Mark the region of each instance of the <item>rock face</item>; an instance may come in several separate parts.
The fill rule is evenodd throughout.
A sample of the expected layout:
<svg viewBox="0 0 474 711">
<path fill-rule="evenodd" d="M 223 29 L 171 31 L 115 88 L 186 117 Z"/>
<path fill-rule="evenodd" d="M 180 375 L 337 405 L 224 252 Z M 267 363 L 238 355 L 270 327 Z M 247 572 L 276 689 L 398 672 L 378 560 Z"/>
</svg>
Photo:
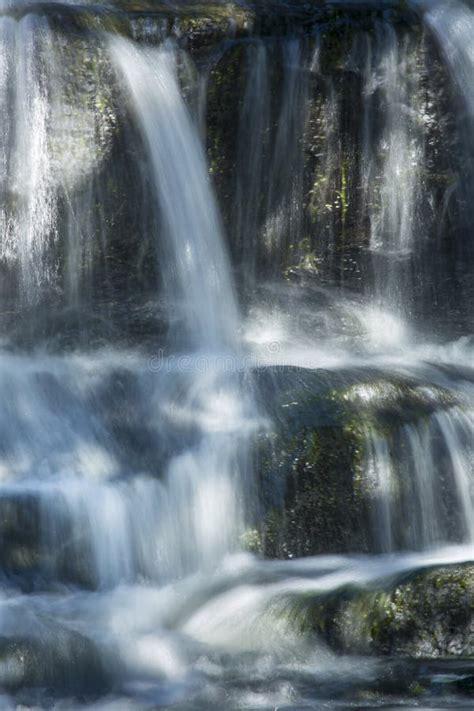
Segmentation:
<svg viewBox="0 0 474 711">
<path fill-rule="evenodd" d="M 258 468 L 261 473 L 261 489 L 266 513 L 262 530 L 262 548 L 265 555 L 291 557 L 352 550 L 367 551 L 370 547 L 370 532 L 367 528 L 368 503 L 361 490 L 359 466 L 361 455 L 360 444 L 355 436 L 345 426 L 342 412 L 337 403 L 314 390 L 308 390 L 309 383 L 318 380 L 312 373 L 295 373 L 294 387 L 281 393 L 279 426 L 260 443 Z"/>
<path fill-rule="evenodd" d="M 302 607 L 296 614 L 305 631 L 317 632 L 334 650 L 346 653 L 388 655 L 399 657 L 439 658 L 444 657 L 474 657 L 474 566 L 468 565 L 441 568 L 415 574 L 409 579 L 376 591 L 345 591 L 336 599 L 302 603 Z"/>
</svg>

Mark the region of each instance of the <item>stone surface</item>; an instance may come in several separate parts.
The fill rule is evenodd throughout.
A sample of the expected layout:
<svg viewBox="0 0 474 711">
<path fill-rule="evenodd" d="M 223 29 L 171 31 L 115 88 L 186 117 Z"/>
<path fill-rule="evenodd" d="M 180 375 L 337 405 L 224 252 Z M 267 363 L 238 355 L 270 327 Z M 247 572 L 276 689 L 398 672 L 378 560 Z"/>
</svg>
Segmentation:
<svg viewBox="0 0 474 711">
<path fill-rule="evenodd" d="M 336 651 L 346 653 L 387 655 L 399 657 L 441 658 L 474 656 L 474 565 L 439 568 L 413 574 L 407 579 L 380 589 L 361 591 L 350 589 L 343 591 L 336 597 L 325 600 L 300 601 L 301 606 L 296 613 L 296 618 L 306 632 L 314 632 L 319 635 Z"/>
</svg>

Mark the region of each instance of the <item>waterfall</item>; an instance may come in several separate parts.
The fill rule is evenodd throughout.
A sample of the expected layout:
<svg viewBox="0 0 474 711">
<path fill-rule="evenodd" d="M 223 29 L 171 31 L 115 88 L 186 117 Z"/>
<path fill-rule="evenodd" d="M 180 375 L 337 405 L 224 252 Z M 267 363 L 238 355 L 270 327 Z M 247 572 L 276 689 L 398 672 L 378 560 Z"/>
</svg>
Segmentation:
<svg viewBox="0 0 474 711">
<path fill-rule="evenodd" d="M 375 90 L 380 87 L 384 121 L 384 127 L 380 138 L 379 149 L 382 156 L 382 173 L 380 201 L 380 209 L 371 216 L 371 250 L 381 249 L 394 255 L 402 256 L 413 249 L 418 203 L 422 186 L 420 172 L 423 161 L 423 139 L 417 130 L 415 119 L 417 111 L 414 105 L 417 93 L 410 50 L 407 40 L 400 42 L 393 28 L 389 26 L 379 28 L 374 54 L 378 58 L 368 77 L 368 82 L 364 89 L 364 95 L 369 98 Z"/>
<path fill-rule="evenodd" d="M 373 524 L 374 538 L 379 541 L 380 551 L 387 552 L 401 548 L 414 549 L 425 549 L 452 542 L 461 541 L 469 545 L 474 544 L 473 529 L 474 502 L 472 496 L 472 453 L 473 425 L 469 415 L 455 408 L 451 411 L 435 413 L 425 422 L 405 425 L 400 431 L 390 437 L 384 436 L 372 428 L 368 428 L 365 434 L 367 445 L 367 460 L 364 466 L 364 475 L 372 496 L 374 520 Z M 451 500 L 442 492 L 449 489 Z"/>
<path fill-rule="evenodd" d="M 473 302 L 471 251 L 474 117 L 472 7 L 460 2 L 208 2 L 21 2 L 0 2 L 0 707 L 143 711 L 150 708 L 202 709 L 349 708 L 366 700 L 378 706 L 463 706 L 472 688 L 472 619 L 474 527 L 474 344 L 469 326 Z"/>
<path fill-rule="evenodd" d="M 97 208 L 97 193 L 103 185 L 97 175 L 109 149 L 111 128 L 116 118 L 108 105 L 107 88 L 101 83 L 100 70 L 96 71 L 87 84 L 78 85 L 78 77 L 71 65 L 72 43 L 55 32 L 46 16 L 29 12 L 18 20 L 5 16 L 0 18 L 1 49 L 0 68 L 0 110 L 2 117 L 1 174 L 2 194 L 0 251 L 9 285 L 3 298 L 16 309 L 31 312 L 43 303 L 61 308 L 64 304 L 79 306 L 88 299 L 94 264 L 106 241 L 108 229 L 100 213 L 109 196 L 102 195 L 102 206 Z M 88 47 L 76 46 L 83 60 L 96 66 L 100 50 L 93 40 Z M 100 234 L 100 244 L 94 244 L 95 233 Z M 89 148 L 85 156 L 83 146 L 87 144 Z"/>
<path fill-rule="evenodd" d="M 249 474 L 248 440 L 255 425 L 253 407 L 241 387 L 237 353 L 230 350 L 236 342 L 238 319 L 232 279 L 219 218 L 197 129 L 182 99 L 178 83 L 175 47 L 165 44 L 157 50 L 140 50 L 126 40 L 112 39 L 110 52 L 149 150 L 150 166 L 162 235 L 156 249 L 170 304 L 170 321 L 175 323 L 173 343 L 197 349 L 189 354 L 166 357 L 161 349 L 149 360 L 108 351 L 105 360 L 61 357 L 2 358 L 0 386 L 8 416 L 3 418 L 2 477 L 7 484 L 2 493 L 3 506 L 25 511 L 35 532 L 34 550 L 41 562 L 40 577 L 64 579 L 104 589 L 141 576 L 163 582 L 205 567 L 211 568 L 236 546 L 245 521 L 244 495 Z M 81 273 L 95 217 L 87 211 L 101 193 L 94 184 L 85 192 L 73 184 L 74 165 L 69 176 L 62 174 L 65 203 L 66 292 L 71 300 L 80 298 Z M 34 114 L 43 149 L 54 140 L 54 129 L 62 132 L 64 84 L 52 81 L 58 60 L 51 56 L 49 82 L 55 91 L 41 106 L 57 119 L 55 125 Z M 31 209 L 21 214 L 31 228 L 14 240 L 30 239 L 24 250 L 26 272 L 42 269 L 40 246 L 30 243 L 39 228 L 44 239 L 55 220 L 35 221 Z M 48 180 L 55 176 L 51 165 L 30 142 L 37 135 L 20 122 L 18 130 L 24 157 L 15 142 L 14 159 L 27 171 L 32 157 Z M 21 35 L 17 44 L 25 56 L 21 86 L 32 92 L 36 87 L 34 79 L 23 80 L 23 74 L 38 65 L 30 54 L 30 29 L 38 24 L 26 16 L 26 43 Z M 39 183 L 26 182 L 21 186 L 31 204 L 49 205 Z M 134 417 L 148 419 L 153 444 L 135 430 Z M 31 275 L 31 284 L 22 283 L 22 293 L 31 298 L 42 282 Z M 117 389 L 127 394 L 126 415 L 117 399 Z M 41 248 L 48 259 L 53 251 L 47 242 Z M 125 461 L 134 449 L 137 464 Z M 7 26 L 15 36 L 16 24 L 8 19 Z M 63 547 L 56 551 L 58 538 L 63 539 Z M 66 411 L 60 419 L 55 408 Z M 142 442 L 144 457 L 137 452 Z"/>
<path fill-rule="evenodd" d="M 392 504 L 393 490 L 395 478 L 387 440 L 369 428 L 365 434 L 368 452 L 367 461 L 365 465 L 365 475 L 373 491 L 374 505 L 374 524 L 375 535 L 380 539 L 380 548 L 382 552 L 390 552 L 394 548 L 392 531 L 393 523 L 392 519 L 394 515 Z"/>
<path fill-rule="evenodd" d="M 412 47 L 408 38 L 400 39 L 390 25 L 381 25 L 377 30 L 374 43 L 367 48 L 365 83 L 363 90 L 364 112 L 364 140 L 362 181 L 366 191 L 372 191 L 366 199 L 369 212 L 370 228 L 370 248 L 373 258 L 376 299 L 387 309 L 405 319 L 411 311 L 413 295 L 412 268 L 413 257 L 424 237 L 423 226 L 421 219 L 427 200 L 423 184 L 424 136 L 422 121 L 422 108 L 419 104 L 419 90 Z M 377 101 L 384 125 L 377 136 Z M 379 185 L 374 193 L 373 187 L 378 181 Z"/>
<path fill-rule="evenodd" d="M 157 202 L 161 210 L 164 230 L 162 237 L 160 265 L 173 308 L 177 294 L 182 300 L 178 306 L 183 312 L 183 329 L 191 346 L 208 352 L 199 366 L 199 359 L 191 357 L 191 370 L 195 372 L 182 405 L 173 404 L 173 392 L 168 414 L 177 426 L 196 426 L 201 432 L 201 442 L 172 459 L 166 474 L 169 502 L 168 524 L 163 527 L 163 539 L 171 539 L 173 569 L 185 571 L 217 560 L 235 544 L 236 535 L 242 528 L 242 471 L 238 461 L 245 460 L 245 435 L 241 434 L 244 411 L 238 380 L 233 372 L 219 373 L 218 349 L 229 348 L 236 342 L 238 321 L 233 282 L 216 205 L 209 182 L 204 154 L 195 125 L 181 97 L 177 74 L 176 49 L 166 42 L 157 50 L 140 50 L 124 40 L 111 38 L 111 51 L 119 71 L 123 74 L 139 124 L 149 150 Z M 176 378 L 180 376 L 178 359 Z"/>
<path fill-rule="evenodd" d="M 20 288 L 23 300 L 37 301 L 45 284 L 55 280 L 55 265 L 51 261 L 50 241 L 54 241 L 56 233 L 57 206 L 51 183 L 51 156 L 48 143 L 49 100 L 47 83 L 43 68 L 42 55 L 47 52 L 51 38 L 46 20 L 28 14 L 18 24 L 7 18 L 1 18 L 1 28 L 3 44 L 2 59 L 2 112 L 5 119 L 6 135 L 11 146 L 11 156 L 3 158 L 12 169 L 2 178 L 5 194 L 9 195 L 10 213 L 4 216 L 4 228 L 2 240 L 2 252 L 5 257 L 17 259 L 19 263 Z M 12 117 L 8 107 L 13 98 L 15 110 Z"/>
<path fill-rule="evenodd" d="M 472 472 L 474 459 L 473 442 L 473 424 L 472 417 L 462 412 L 455 412 L 450 417 L 445 413 L 437 414 L 437 421 L 446 443 L 447 452 L 452 466 L 454 483 L 459 505 L 463 514 L 464 536 L 470 543 L 474 544 L 474 493 L 472 483 Z"/>
<path fill-rule="evenodd" d="M 179 91 L 174 47 L 166 44 L 155 52 L 138 50 L 131 44 L 112 37 L 111 43 L 114 58 L 128 85 L 143 133 L 146 139 L 153 167 L 153 175 L 165 230 L 163 253 L 168 255 L 162 268 L 169 295 L 180 295 L 186 332 L 195 346 L 213 348 L 232 344 L 235 340 L 237 325 L 237 313 L 228 258 L 223 243 L 219 217 L 209 184 L 204 155 L 191 119 Z"/>
<path fill-rule="evenodd" d="M 473 151 L 474 123 L 474 93 L 472 87 L 472 73 L 474 66 L 474 52 L 472 38 L 472 33 L 474 26 L 474 13 L 471 7 L 456 0 L 447 4 L 440 2 L 428 3 L 418 0 L 415 4 L 423 9 L 423 20 L 431 33 L 435 36 L 454 84 L 461 98 L 461 105 L 457 109 L 462 145 L 462 155 L 458 160 L 460 161 L 459 170 L 462 176 L 461 185 L 453 186 L 451 192 L 459 191 L 459 199 L 470 205 L 474 191 L 474 155 Z M 462 281 L 469 281 L 469 276 L 465 276 L 471 267 L 474 257 L 473 240 L 464 239 L 456 243 L 456 254 L 458 266 Z M 464 231 L 471 233 L 473 214 L 468 206 L 465 211 Z"/>
<path fill-rule="evenodd" d="M 474 97 L 471 78 L 474 59 L 472 47 L 472 31 L 474 16 L 471 9 L 466 5 L 460 2 L 443 3 L 436 0 L 429 3 L 417 2 L 425 11 L 423 19 L 435 34 L 440 44 L 453 77 L 464 97 L 469 114 L 474 118 Z"/>
<path fill-rule="evenodd" d="M 296 39 L 284 43 L 282 48 L 283 78 L 282 93 L 273 154 L 270 169 L 270 184 L 268 190 L 264 238 L 266 250 L 275 265 L 291 244 L 296 245 L 302 238 L 301 230 L 302 216 L 301 201 L 304 145 L 304 134 L 307 117 L 307 73 L 301 69 L 305 61 L 304 54 L 304 43 Z"/>
</svg>

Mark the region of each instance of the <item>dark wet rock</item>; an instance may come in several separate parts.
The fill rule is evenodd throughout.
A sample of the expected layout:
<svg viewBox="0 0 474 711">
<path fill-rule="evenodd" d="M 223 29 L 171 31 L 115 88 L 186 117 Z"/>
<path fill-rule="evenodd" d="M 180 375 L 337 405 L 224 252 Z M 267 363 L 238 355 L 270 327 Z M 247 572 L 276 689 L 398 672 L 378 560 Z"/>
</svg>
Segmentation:
<svg viewBox="0 0 474 711">
<path fill-rule="evenodd" d="M 0 500 L 0 555 L 2 572 L 15 574 L 35 570 L 38 566 L 41 558 L 39 541 L 40 537 L 40 519 L 39 500 L 34 495 L 3 496 Z"/>
<path fill-rule="evenodd" d="M 359 0 L 355 2 L 333 2 L 329 1 L 313 2 L 270 0 L 261 0 L 250 2 L 240 0 L 224 2 L 220 0 L 183 0 L 172 2 L 149 0 L 118 0 L 112 3 L 88 2 L 67 3 L 26 0 L 16 0 L 5 5 L 5 11 L 12 16 L 20 18 L 32 11 L 43 14 L 77 29 L 112 29 L 126 31 L 130 29 L 130 23 L 138 18 L 146 18 L 155 21 L 166 19 L 171 26 L 176 22 L 181 23 L 191 41 L 196 40 L 198 46 L 229 36 L 252 32 L 264 35 L 311 31 L 316 23 L 337 23 L 342 26 L 348 22 L 360 27 L 376 18 L 383 18 L 400 23 L 414 23 L 416 16 L 404 0 Z"/>
<path fill-rule="evenodd" d="M 377 590 L 359 590 L 347 589 L 335 597 L 321 600 L 313 599 L 297 603 L 295 617 L 305 632 L 316 632 L 335 650 L 346 653 L 387 655 L 401 657 L 441 658 L 474 656 L 474 565 L 465 565 L 440 568 L 416 573 L 406 579 Z"/>
<path fill-rule="evenodd" d="M 344 431 L 343 408 L 328 393 L 331 375 L 295 369 L 276 369 L 271 372 L 260 372 L 257 385 L 265 392 L 273 390 L 273 397 L 266 400 L 274 403 L 273 415 L 277 424 L 270 433 L 261 435 L 258 450 L 258 468 L 261 482 L 262 502 L 265 513 L 261 530 L 261 546 L 265 555 L 291 557 L 322 552 L 338 552 L 346 550 L 367 550 L 369 543 L 364 522 L 367 518 L 367 503 L 356 487 L 360 457 L 360 443 L 351 434 Z"/>
<path fill-rule="evenodd" d="M 95 588 L 97 584 L 94 571 L 91 565 L 91 555 L 87 543 L 74 529 L 69 510 L 59 494 L 49 494 L 49 505 L 45 496 L 39 493 L 11 494 L 5 492 L 0 498 L 0 563 L 2 576 L 25 592 L 60 587 L 65 583 L 87 588 Z M 53 519 L 49 514 L 53 500 L 55 506 Z"/>
</svg>

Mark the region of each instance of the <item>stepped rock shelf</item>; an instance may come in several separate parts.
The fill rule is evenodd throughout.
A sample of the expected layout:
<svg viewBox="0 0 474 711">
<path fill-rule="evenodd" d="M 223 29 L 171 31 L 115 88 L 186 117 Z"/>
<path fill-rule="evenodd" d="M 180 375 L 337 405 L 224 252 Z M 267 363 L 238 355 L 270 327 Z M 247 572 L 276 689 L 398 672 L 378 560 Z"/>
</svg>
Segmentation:
<svg viewBox="0 0 474 711">
<path fill-rule="evenodd" d="M 208 711 L 388 708 L 467 709 L 473 704 L 474 684 L 474 4 L 467 0 L 358 0 L 201 2 L 0 0 L 0 709 L 117 711 Z"/>
</svg>

